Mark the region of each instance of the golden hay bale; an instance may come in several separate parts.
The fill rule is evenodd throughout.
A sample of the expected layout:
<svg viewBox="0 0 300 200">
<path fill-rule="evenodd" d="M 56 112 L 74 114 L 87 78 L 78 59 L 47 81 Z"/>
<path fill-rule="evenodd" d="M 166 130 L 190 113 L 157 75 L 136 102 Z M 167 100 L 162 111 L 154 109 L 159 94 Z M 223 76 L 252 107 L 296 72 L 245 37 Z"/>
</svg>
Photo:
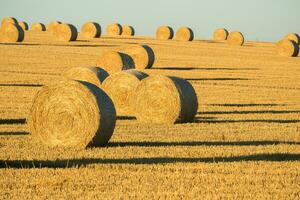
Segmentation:
<svg viewBox="0 0 300 200">
<path fill-rule="evenodd" d="M 124 70 L 126 71 L 119 72 L 114 74 L 110 76 L 104 81 L 102 85 L 105 92 L 109 95 L 113 102 L 115 106 L 117 113 L 117 115 L 122 116 L 129 116 L 133 115 L 133 113 L 130 107 L 130 99 L 132 94 L 142 79 L 146 78 L 148 75 L 142 72 L 135 70 Z"/>
<path fill-rule="evenodd" d="M 178 29 L 176 33 L 175 38 L 176 40 L 185 41 L 192 41 L 194 38 L 194 34 L 192 30 L 193 29 L 191 29 L 188 27 L 182 27 Z"/>
<path fill-rule="evenodd" d="M 22 21 L 17 24 L 25 31 L 27 31 L 29 28 L 28 23 L 27 23 L 23 21 Z"/>
<path fill-rule="evenodd" d="M 133 36 L 135 35 L 135 31 L 133 27 L 129 25 L 123 25 L 122 28 L 122 36 L 130 36 L 128 37 Z"/>
<path fill-rule="evenodd" d="M 101 35 L 101 27 L 98 23 L 94 22 L 89 22 L 85 23 L 81 28 L 81 31 L 84 37 L 87 38 L 91 39 L 92 38 L 99 38 Z"/>
<path fill-rule="evenodd" d="M 279 55 L 287 57 L 295 57 L 297 56 L 299 52 L 299 47 L 298 45 L 295 41 L 291 40 L 285 39 L 280 41 L 279 41 L 276 46 L 277 50 Z"/>
<path fill-rule="evenodd" d="M 224 28 L 220 28 L 216 30 L 215 30 L 213 34 L 213 39 L 216 41 L 222 41 L 227 40 L 227 38 L 229 34 L 229 32 Z"/>
<path fill-rule="evenodd" d="M 173 38 L 174 34 L 174 32 L 172 28 L 168 26 L 162 26 L 158 27 L 158 28 L 156 32 L 156 38 L 162 40 L 168 40 Z"/>
<path fill-rule="evenodd" d="M 116 23 L 111 23 L 113 24 L 109 24 L 106 29 L 106 31 L 107 35 L 111 36 L 115 36 L 123 34 L 122 33 L 122 26 L 120 24 Z"/>
<path fill-rule="evenodd" d="M 290 33 L 283 38 L 285 39 L 291 40 L 297 43 L 298 44 L 300 44 L 300 36 L 296 33 Z"/>
<path fill-rule="evenodd" d="M 150 76 L 141 81 L 133 93 L 131 99 L 130 104 L 135 116 L 139 121 L 147 123 L 164 123 L 171 124 L 177 122 L 185 123 L 186 122 L 192 122 L 197 112 L 198 106 L 198 102 L 196 94 L 194 89 L 191 84 L 187 81 L 183 79 L 175 77 L 167 77 L 160 75 Z"/>
<path fill-rule="evenodd" d="M 46 145 L 52 147 L 77 148 L 84 148 L 88 146 L 105 146 L 111 137 L 115 126 L 116 118 L 116 114 L 114 106 L 111 100 L 105 92 L 94 85 L 86 82 L 81 82 L 69 80 L 61 80 L 52 85 L 44 86 L 35 96 L 28 120 L 29 129 L 32 135 Z"/>
<path fill-rule="evenodd" d="M 123 70 L 132 69 L 134 68 L 134 64 L 132 58 L 128 55 L 124 53 L 113 51 L 107 51 L 102 53 L 96 62 L 96 66 L 102 68 L 110 74 L 110 75 Z"/>
<path fill-rule="evenodd" d="M 42 23 L 33 23 L 30 28 L 30 30 L 35 31 L 45 31 L 46 29 L 45 25 Z"/>
<path fill-rule="evenodd" d="M 68 70 L 64 73 L 64 76 L 67 78 L 75 80 L 88 82 L 93 84 L 99 87 L 101 87 L 101 85 L 103 82 L 108 76 L 109 75 L 104 69 L 96 67 L 76 67 Z"/>
<path fill-rule="evenodd" d="M 77 39 L 78 33 L 76 27 L 70 24 L 59 24 L 53 31 L 53 35 L 56 40 L 65 42 L 74 41 Z"/>
<path fill-rule="evenodd" d="M 155 59 L 155 55 L 152 49 L 147 45 L 133 45 L 129 47 L 123 51 L 130 56 L 133 60 L 134 66 L 136 69 L 148 69 L 152 67 L 154 63 Z"/>
<path fill-rule="evenodd" d="M 228 36 L 227 40 L 228 44 L 236 46 L 242 46 L 244 44 L 245 40 L 243 34 L 241 32 L 235 31 L 236 32 L 231 32 Z"/>
<path fill-rule="evenodd" d="M 59 21 L 54 21 L 50 22 L 48 25 L 47 23 L 46 29 L 47 31 L 52 32 L 61 24 L 63 24 Z"/>
<path fill-rule="evenodd" d="M 1 26 L 5 26 L 7 23 L 18 24 L 18 21 L 13 17 L 4 17 L 1 22 Z"/>
<path fill-rule="evenodd" d="M 5 25 L 0 28 L 0 42 L 9 42 L 7 43 L 14 42 L 22 42 L 24 39 L 25 34 L 24 31 L 19 25 L 10 23 L 6 23 Z"/>
</svg>

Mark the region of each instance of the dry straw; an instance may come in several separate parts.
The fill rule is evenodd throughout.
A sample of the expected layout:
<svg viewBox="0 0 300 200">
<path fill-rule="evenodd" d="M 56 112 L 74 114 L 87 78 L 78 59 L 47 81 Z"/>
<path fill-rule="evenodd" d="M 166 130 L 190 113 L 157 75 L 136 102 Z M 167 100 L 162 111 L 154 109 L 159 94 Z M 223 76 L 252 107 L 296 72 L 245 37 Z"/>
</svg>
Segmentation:
<svg viewBox="0 0 300 200">
<path fill-rule="evenodd" d="M 175 36 L 175 39 L 181 41 L 192 41 L 194 38 L 194 34 L 191 28 L 187 27 L 182 27 L 178 29 Z"/>
<path fill-rule="evenodd" d="M 133 45 L 124 50 L 124 52 L 130 56 L 133 60 L 134 64 L 134 67 L 137 69 L 148 69 L 152 67 L 154 63 L 155 59 L 155 55 L 152 49 L 147 45 Z"/>
<path fill-rule="evenodd" d="M 148 75 L 142 72 L 135 70 L 124 70 L 126 71 L 119 72 L 114 74 L 110 76 L 103 82 L 102 87 L 112 100 L 115 106 L 117 113 L 118 116 L 131 116 L 134 114 L 133 113 L 130 107 L 130 99 L 133 93 L 138 85 L 142 79 L 146 78 Z"/>
<path fill-rule="evenodd" d="M 174 34 L 174 32 L 172 28 L 168 26 L 162 26 L 158 27 L 158 28 L 156 32 L 156 38 L 162 40 L 168 40 L 173 38 Z"/>
<path fill-rule="evenodd" d="M 90 39 L 95 38 L 99 38 L 101 35 L 101 27 L 98 23 L 94 22 L 88 22 L 84 24 L 81 28 L 81 32 L 84 37 Z"/>
<path fill-rule="evenodd" d="M 109 24 L 106 29 L 106 31 L 107 35 L 111 36 L 115 36 L 123 34 L 122 33 L 122 26 L 120 24 L 116 23 L 111 23 L 113 24 Z"/>
<path fill-rule="evenodd" d="M 113 51 L 106 51 L 102 53 L 96 62 L 96 66 L 102 68 L 110 74 L 110 75 L 123 70 L 132 69 L 134 68 L 134 64 L 132 58 L 128 55 L 124 53 Z"/>
<path fill-rule="evenodd" d="M 1 26 L 5 26 L 7 24 L 12 24 L 10 23 L 14 24 L 18 24 L 18 21 L 13 17 L 4 17 L 1 22 Z"/>
<path fill-rule="evenodd" d="M 228 36 L 227 40 L 228 44 L 236 46 L 243 46 L 243 45 L 245 41 L 243 34 L 241 32 L 235 31 L 236 32 L 231 32 Z"/>
<path fill-rule="evenodd" d="M 122 28 L 122 36 L 130 37 L 135 35 L 135 31 L 133 27 L 129 25 L 123 25 Z"/>
<path fill-rule="evenodd" d="M 65 42 L 74 41 L 77 39 L 78 33 L 76 27 L 70 24 L 60 24 L 60 25 L 56 27 L 53 31 L 53 35 L 56 40 Z"/>
<path fill-rule="evenodd" d="M 52 32 L 61 24 L 63 24 L 59 21 L 54 21 L 50 22 L 48 25 L 47 23 L 46 29 L 47 31 Z"/>
<path fill-rule="evenodd" d="M 220 28 L 216 30 L 215 30 L 213 34 L 213 39 L 216 41 L 222 41 L 227 40 L 227 38 L 229 34 L 229 32 L 224 28 Z"/>
<path fill-rule="evenodd" d="M 276 46 L 277 50 L 279 55 L 286 57 L 296 57 L 299 53 L 299 48 L 298 44 L 295 41 L 291 40 L 286 39 L 279 41 Z"/>
<path fill-rule="evenodd" d="M 0 42 L 5 42 L 9 43 L 14 42 L 22 42 L 24 39 L 25 34 L 24 31 L 19 25 L 11 23 L 6 23 L 5 25 L 0 28 Z"/>
<path fill-rule="evenodd" d="M 101 85 L 103 82 L 108 76 L 109 75 L 104 69 L 96 67 L 74 67 L 76 68 L 72 68 L 66 71 L 64 74 L 65 77 L 70 79 L 88 82 L 93 84 L 99 87 L 101 87 Z"/>
<path fill-rule="evenodd" d="M 141 81 L 135 90 L 132 96 L 132 100 L 130 103 L 133 110 L 134 114 L 139 121 L 147 123 L 161 123 L 172 124 L 176 122 L 183 123 L 188 122 L 192 122 L 197 112 L 198 106 L 198 102 L 196 94 L 194 89 L 191 84 L 187 81 L 183 79 L 175 77 L 167 77 L 160 75 L 150 76 Z"/>
<path fill-rule="evenodd" d="M 114 106 L 111 100 L 105 92 L 94 85 L 86 82 L 80 82 L 68 80 L 61 80 L 52 85 L 44 86 L 35 96 L 28 121 L 28 123 L 32 136 L 38 139 L 44 144 L 51 147 L 58 147 L 82 149 L 88 146 L 106 146 L 112 135 L 114 130 L 116 119 L 116 114 Z"/>
<path fill-rule="evenodd" d="M 298 44 L 300 44 L 300 36 L 296 33 L 288 33 L 290 34 L 286 35 L 284 39 L 291 40 Z"/>
<path fill-rule="evenodd" d="M 30 28 L 30 30 L 35 31 L 45 31 L 46 30 L 46 26 L 42 23 L 33 23 Z"/>
<path fill-rule="evenodd" d="M 27 23 L 23 21 L 22 21 L 17 24 L 25 31 L 27 31 L 29 28 L 28 23 Z"/>
</svg>

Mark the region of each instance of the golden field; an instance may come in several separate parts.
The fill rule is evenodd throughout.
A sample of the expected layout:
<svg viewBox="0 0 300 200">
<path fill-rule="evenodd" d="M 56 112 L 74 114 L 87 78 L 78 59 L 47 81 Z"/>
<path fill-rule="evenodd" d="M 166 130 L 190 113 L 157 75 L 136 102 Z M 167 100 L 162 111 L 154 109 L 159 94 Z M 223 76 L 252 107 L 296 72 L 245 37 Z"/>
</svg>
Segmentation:
<svg viewBox="0 0 300 200">
<path fill-rule="evenodd" d="M 126 38 L 122 37 L 114 38 L 105 37 L 88 41 L 81 37 L 75 42 L 66 43 L 53 41 L 49 32 L 37 33 L 28 31 L 24 43 L 0 44 L 0 199 L 127 199 L 131 198 L 144 199 L 217 199 L 221 198 L 232 199 L 241 198 L 300 199 L 300 58 L 285 58 L 277 55 L 275 44 L 264 42 L 248 42 L 242 47 L 232 47 L 225 43 L 208 40 L 196 40 L 192 42 L 164 41 L 143 37 Z M 26 119 L 35 93 L 45 84 L 59 80 L 63 72 L 72 67 L 85 66 L 94 66 L 99 55 L 107 49 L 122 50 L 132 44 L 147 44 L 154 50 L 156 59 L 153 68 L 145 71 L 150 74 L 162 74 L 182 77 L 190 81 L 194 87 L 198 96 L 199 108 L 194 123 L 169 125 L 156 125 L 139 123 L 132 117 L 119 118 L 115 131 L 108 147 L 79 150 L 51 149 L 42 145 L 31 136 L 26 124 Z"/>
</svg>

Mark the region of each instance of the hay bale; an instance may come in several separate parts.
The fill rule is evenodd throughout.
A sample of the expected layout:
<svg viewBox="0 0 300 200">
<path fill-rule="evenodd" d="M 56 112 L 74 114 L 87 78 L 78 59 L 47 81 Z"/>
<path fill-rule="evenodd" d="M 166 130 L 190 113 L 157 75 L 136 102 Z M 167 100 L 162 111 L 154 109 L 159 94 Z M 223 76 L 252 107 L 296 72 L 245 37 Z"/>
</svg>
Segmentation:
<svg viewBox="0 0 300 200">
<path fill-rule="evenodd" d="M 111 100 L 105 92 L 94 85 L 86 82 L 82 82 L 67 80 L 61 80 L 51 85 L 45 86 L 36 94 L 30 111 L 30 115 L 28 119 L 29 128 L 32 135 L 46 145 L 52 147 L 77 148 L 84 148 L 88 146 L 105 146 L 111 137 L 115 126 L 116 118 L 116 114 L 114 106 Z"/>
<path fill-rule="evenodd" d="M 106 34 L 110 36 L 114 36 L 121 35 L 122 33 L 122 26 L 120 24 L 116 23 L 111 23 L 113 24 L 109 24 L 106 29 Z"/>
<path fill-rule="evenodd" d="M 78 33 L 76 27 L 70 24 L 59 24 L 53 31 L 53 35 L 56 40 L 64 42 L 75 41 L 77 39 Z"/>
<path fill-rule="evenodd" d="M 192 122 L 197 112 L 198 106 L 198 102 L 196 94 L 194 89 L 191 84 L 187 81 L 183 79 L 175 77 L 167 77 L 160 75 L 150 76 L 141 81 L 135 90 L 132 95 L 132 100 L 130 103 L 135 116 L 139 121 L 147 123 L 161 123 L 172 124 L 176 122 L 184 123 L 187 122 Z"/>
<path fill-rule="evenodd" d="M 160 40 L 168 40 L 173 38 L 174 34 L 174 32 L 172 28 L 168 26 L 162 26 L 158 27 L 158 28 L 156 32 L 156 38 Z"/>
<path fill-rule="evenodd" d="M 133 27 L 129 25 L 123 25 L 122 28 L 122 36 L 130 37 L 135 35 L 135 31 Z"/>
<path fill-rule="evenodd" d="M 84 24 L 81 28 L 81 32 L 85 38 L 91 39 L 92 38 L 99 38 L 101 35 L 101 27 L 98 23 L 94 22 L 88 22 Z"/>
<path fill-rule="evenodd" d="M 279 41 L 276 46 L 278 54 L 281 56 L 288 57 L 296 57 L 299 53 L 299 46 L 296 42 L 292 40 L 285 39 L 280 41 Z"/>
<path fill-rule="evenodd" d="M 227 38 L 229 34 L 229 32 L 224 28 L 220 28 L 216 30 L 215 30 L 213 34 L 213 39 L 216 41 L 222 41 L 227 40 Z"/>
<path fill-rule="evenodd" d="M 9 43 L 14 42 L 22 42 L 24 39 L 25 35 L 24 31 L 19 25 L 10 23 L 6 23 L 5 25 L 0 28 L 0 42 L 5 42 Z"/>
<path fill-rule="evenodd" d="M 300 36 L 296 33 L 290 33 L 284 37 L 284 39 L 291 40 L 298 44 L 299 46 L 300 42 Z"/>
<path fill-rule="evenodd" d="M 52 32 L 61 24 L 63 24 L 59 21 L 54 21 L 50 22 L 48 25 L 47 23 L 46 30 L 47 31 Z"/>
<path fill-rule="evenodd" d="M 1 26 L 5 26 L 7 24 L 12 24 L 10 23 L 14 24 L 18 24 L 18 21 L 13 17 L 4 17 L 1 22 Z"/>
<path fill-rule="evenodd" d="M 193 29 L 191 29 L 188 27 L 182 27 L 178 29 L 175 36 L 175 39 L 181 41 L 192 41 L 194 38 L 194 34 L 192 30 Z"/>
<path fill-rule="evenodd" d="M 35 31 L 45 31 L 46 29 L 45 25 L 42 23 L 33 23 L 30 28 L 30 30 Z"/>
<path fill-rule="evenodd" d="M 245 41 L 243 34 L 241 32 L 235 31 L 236 32 L 231 32 L 228 36 L 227 40 L 228 44 L 236 46 L 243 46 L 243 45 Z"/>
<path fill-rule="evenodd" d="M 28 23 L 27 23 L 23 21 L 22 21 L 17 24 L 25 31 L 27 31 L 29 28 Z"/>
<path fill-rule="evenodd" d="M 155 55 L 152 49 L 147 45 L 133 45 L 129 47 L 123 51 L 130 56 L 133 60 L 134 64 L 134 67 L 137 69 L 148 69 L 152 67 L 154 63 L 155 59 Z"/>
<path fill-rule="evenodd" d="M 135 70 L 124 70 L 126 71 L 119 72 L 114 74 L 110 76 L 104 81 L 102 85 L 105 92 L 109 95 L 113 102 L 115 106 L 117 113 L 118 116 L 130 116 L 134 115 L 130 107 L 130 99 L 132 94 L 142 79 L 146 78 L 148 75 L 142 72 Z"/>
<path fill-rule="evenodd" d="M 96 66 L 97 66 L 104 69 L 104 70 L 108 72 L 108 74 L 113 74 L 120 71 L 134 68 L 134 64 L 132 58 L 128 55 L 124 53 L 113 51 L 107 51 L 102 53 L 96 62 Z"/>
<path fill-rule="evenodd" d="M 103 69 L 96 67 L 76 67 L 68 70 L 64 73 L 64 76 L 67 78 L 75 80 L 88 82 L 93 84 L 99 87 L 101 87 L 101 85 L 106 78 L 107 78 L 109 74 Z"/>
</svg>

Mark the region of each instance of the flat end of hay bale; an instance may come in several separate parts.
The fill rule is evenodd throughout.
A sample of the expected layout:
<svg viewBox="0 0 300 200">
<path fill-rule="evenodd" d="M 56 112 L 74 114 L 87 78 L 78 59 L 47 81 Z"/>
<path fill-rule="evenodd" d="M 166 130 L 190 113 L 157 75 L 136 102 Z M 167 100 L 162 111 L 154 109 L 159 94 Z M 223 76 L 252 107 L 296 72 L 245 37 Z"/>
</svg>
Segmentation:
<svg viewBox="0 0 300 200">
<path fill-rule="evenodd" d="M 113 24 L 109 24 L 106 29 L 106 34 L 109 36 L 118 36 L 122 34 L 122 26 L 120 24 L 116 23 L 111 23 Z"/>
<path fill-rule="evenodd" d="M 238 46 L 243 46 L 243 45 L 245 41 L 244 37 L 242 33 L 237 31 L 233 31 L 235 32 L 232 32 L 228 35 L 227 42 L 229 45 Z"/>
<path fill-rule="evenodd" d="M 120 35 L 127 37 L 131 37 L 135 35 L 135 30 L 132 26 L 128 25 L 123 25 L 122 28 L 122 34 Z"/>
<path fill-rule="evenodd" d="M 152 67 L 154 63 L 155 59 L 155 55 L 153 51 L 150 46 L 146 45 L 133 45 L 127 48 L 126 48 L 124 52 L 130 56 L 133 60 L 135 69 L 148 69 Z"/>
<path fill-rule="evenodd" d="M 16 18 L 12 17 L 4 17 L 1 22 L 1 26 L 5 26 L 7 24 L 18 24 L 18 22 Z"/>
<path fill-rule="evenodd" d="M 179 28 L 176 32 L 175 39 L 181 41 L 192 41 L 194 38 L 194 34 L 191 28 L 187 27 L 183 27 Z"/>
<path fill-rule="evenodd" d="M 218 41 L 223 41 L 227 40 L 228 34 L 229 36 L 229 32 L 224 28 L 220 28 L 216 30 L 215 30 L 213 34 L 213 40 Z"/>
<path fill-rule="evenodd" d="M 59 24 L 53 31 L 53 37 L 58 41 L 67 42 L 71 41 L 75 41 L 77 39 L 78 33 L 76 27 L 71 24 Z"/>
<path fill-rule="evenodd" d="M 46 31 L 51 32 L 52 32 L 61 24 L 63 24 L 59 21 L 54 21 L 50 22 L 48 25 L 47 23 L 46 30 Z"/>
<path fill-rule="evenodd" d="M 6 23 L 5 25 L 0 28 L 0 41 L 3 42 L 11 43 L 14 42 L 22 42 L 24 39 L 25 35 L 24 31 L 18 24 Z"/>
<path fill-rule="evenodd" d="M 161 26 L 157 28 L 156 34 L 156 38 L 160 40 L 168 40 L 173 38 L 174 36 L 174 31 L 171 27 L 167 26 Z"/>
<path fill-rule="evenodd" d="M 46 26 L 42 23 L 33 23 L 30 28 L 31 31 L 35 31 L 38 32 L 42 31 L 46 31 Z"/>
<path fill-rule="evenodd" d="M 295 41 L 287 39 L 285 39 L 280 41 L 279 41 L 276 46 L 278 54 L 281 56 L 286 57 L 296 57 L 299 53 L 299 46 Z"/>
<path fill-rule="evenodd" d="M 101 27 L 98 23 L 94 22 L 86 22 L 81 28 L 81 32 L 85 38 L 91 39 L 94 38 L 99 38 L 101 35 Z"/>
</svg>

